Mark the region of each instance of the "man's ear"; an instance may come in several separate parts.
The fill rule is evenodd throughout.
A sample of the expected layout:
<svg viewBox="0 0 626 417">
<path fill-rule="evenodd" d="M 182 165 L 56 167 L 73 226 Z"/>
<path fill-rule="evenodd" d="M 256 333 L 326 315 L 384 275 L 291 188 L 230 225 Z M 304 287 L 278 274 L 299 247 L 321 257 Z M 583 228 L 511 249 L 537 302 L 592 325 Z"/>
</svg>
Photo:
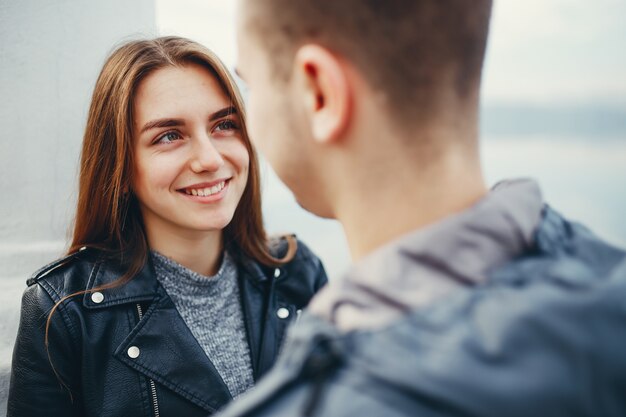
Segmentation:
<svg viewBox="0 0 626 417">
<path fill-rule="evenodd" d="M 317 142 L 328 143 L 338 140 L 347 128 L 352 109 L 352 94 L 351 87 L 344 63 L 328 50 L 318 45 L 308 44 L 299 48 L 294 58 L 294 76 L 296 93 L 301 99 L 306 115 L 309 119 L 313 137 Z"/>
</svg>

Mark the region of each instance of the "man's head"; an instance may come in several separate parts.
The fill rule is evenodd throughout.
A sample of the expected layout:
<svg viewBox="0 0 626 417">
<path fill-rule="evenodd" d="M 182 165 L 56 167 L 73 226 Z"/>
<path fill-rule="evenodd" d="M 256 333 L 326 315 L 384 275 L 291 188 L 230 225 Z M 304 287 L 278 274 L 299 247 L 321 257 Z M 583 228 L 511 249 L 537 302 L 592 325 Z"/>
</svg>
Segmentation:
<svg viewBox="0 0 626 417">
<path fill-rule="evenodd" d="M 350 138 L 368 136 L 368 132 L 383 135 L 392 131 L 394 136 L 408 137 L 427 126 L 442 122 L 465 124 L 464 118 L 476 116 L 483 58 L 486 45 L 492 0 L 240 0 L 239 27 L 239 72 L 251 88 L 249 108 L 251 133 L 278 173 L 305 207 L 321 215 L 333 216 L 333 208 L 326 201 L 333 198 L 329 183 L 338 180 L 329 173 L 339 161 L 330 150 L 345 150 L 354 144 Z M 414 138 L 425 142 L 435 138 Z M 424 145 L 404 143 L 408 147 Z M 382 146 L 396 146 L 385 142 Z"/>
</svg>

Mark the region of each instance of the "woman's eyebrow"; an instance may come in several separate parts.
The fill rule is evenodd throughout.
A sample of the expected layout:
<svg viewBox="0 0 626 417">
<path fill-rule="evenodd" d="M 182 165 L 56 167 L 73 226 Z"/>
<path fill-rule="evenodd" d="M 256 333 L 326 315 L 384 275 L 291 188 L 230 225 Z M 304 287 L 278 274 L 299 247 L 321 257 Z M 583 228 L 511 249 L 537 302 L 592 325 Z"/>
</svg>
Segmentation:
<svg viewBox="0 0 626 417">
<path fill-rule="evenodd" d="M 143 133 L 148 130 L 155 128 L 176 127 L 184 125 L 184 121 L 181 119 L 173 119 L 167 118 L 165 119 L 159 119 L 151 121 L 145 124 L 140 133 Z"/>
<path fill-rule="evenodd" d="M 214 121 L 221 118 L 231 115 L 233 115 L 237 114 L 237 109 L 233 106 L 229 106 L 217 111 L 213 113 L 209 116 L 209 121 Z"/>
<path fill-rule="evenodd" d="M 143 133 L 148 130 L 156 128 L 175 127 L 183 126 L 185 123 L 183 119 L 164 118 L 151 121 L 145 124 L 140 133 Z M 214 121 L 227 116 L 237 114 L 237 110 L 234 106 L 230 106 L 219 110 L 213 113 L 209 117 L 209 121 Z"/>
</svg>

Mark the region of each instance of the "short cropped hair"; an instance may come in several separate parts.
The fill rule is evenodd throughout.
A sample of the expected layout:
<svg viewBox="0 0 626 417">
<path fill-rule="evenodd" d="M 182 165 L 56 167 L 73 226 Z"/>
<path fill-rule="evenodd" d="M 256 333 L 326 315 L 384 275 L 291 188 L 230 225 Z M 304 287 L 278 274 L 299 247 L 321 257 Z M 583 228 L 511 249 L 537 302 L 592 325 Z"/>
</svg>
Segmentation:
<svg viewBox="0 0 626 417">
<path fill-rule="evenodd" d="M 370 85 L 386 95 L 392 112 L 414 119 L 416 110 L 425 115 L 440 86 L 451 82 L 461 100 L 479 88 L 492 4 L 492 0 L 248 0 L 245 4 L 249 18 L 246 22 L 270 54 L 276 76 L 287 80 L 297 47 L 308 42 L 315 42 L 348 59 L 363 74 Z"/>
</svg>

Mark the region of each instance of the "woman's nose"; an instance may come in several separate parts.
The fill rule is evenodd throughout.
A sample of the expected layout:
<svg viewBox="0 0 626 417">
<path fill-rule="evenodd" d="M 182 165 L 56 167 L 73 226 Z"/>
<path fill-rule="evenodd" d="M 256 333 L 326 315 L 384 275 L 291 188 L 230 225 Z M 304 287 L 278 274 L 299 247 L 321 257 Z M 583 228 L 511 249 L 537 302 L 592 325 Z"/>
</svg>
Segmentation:
<svg viewBox="0 0 626 417">
<path fill-rule="evenodd" d="M 220 153 L 214 144 L 210 136 L 206 135 L 197 136 L 197 137 L 192 148 L 192 153 L 190 166 L 192 170 L 197 173 L 207 171 L 217 171 L 225 163 Z"/>
</svg>

